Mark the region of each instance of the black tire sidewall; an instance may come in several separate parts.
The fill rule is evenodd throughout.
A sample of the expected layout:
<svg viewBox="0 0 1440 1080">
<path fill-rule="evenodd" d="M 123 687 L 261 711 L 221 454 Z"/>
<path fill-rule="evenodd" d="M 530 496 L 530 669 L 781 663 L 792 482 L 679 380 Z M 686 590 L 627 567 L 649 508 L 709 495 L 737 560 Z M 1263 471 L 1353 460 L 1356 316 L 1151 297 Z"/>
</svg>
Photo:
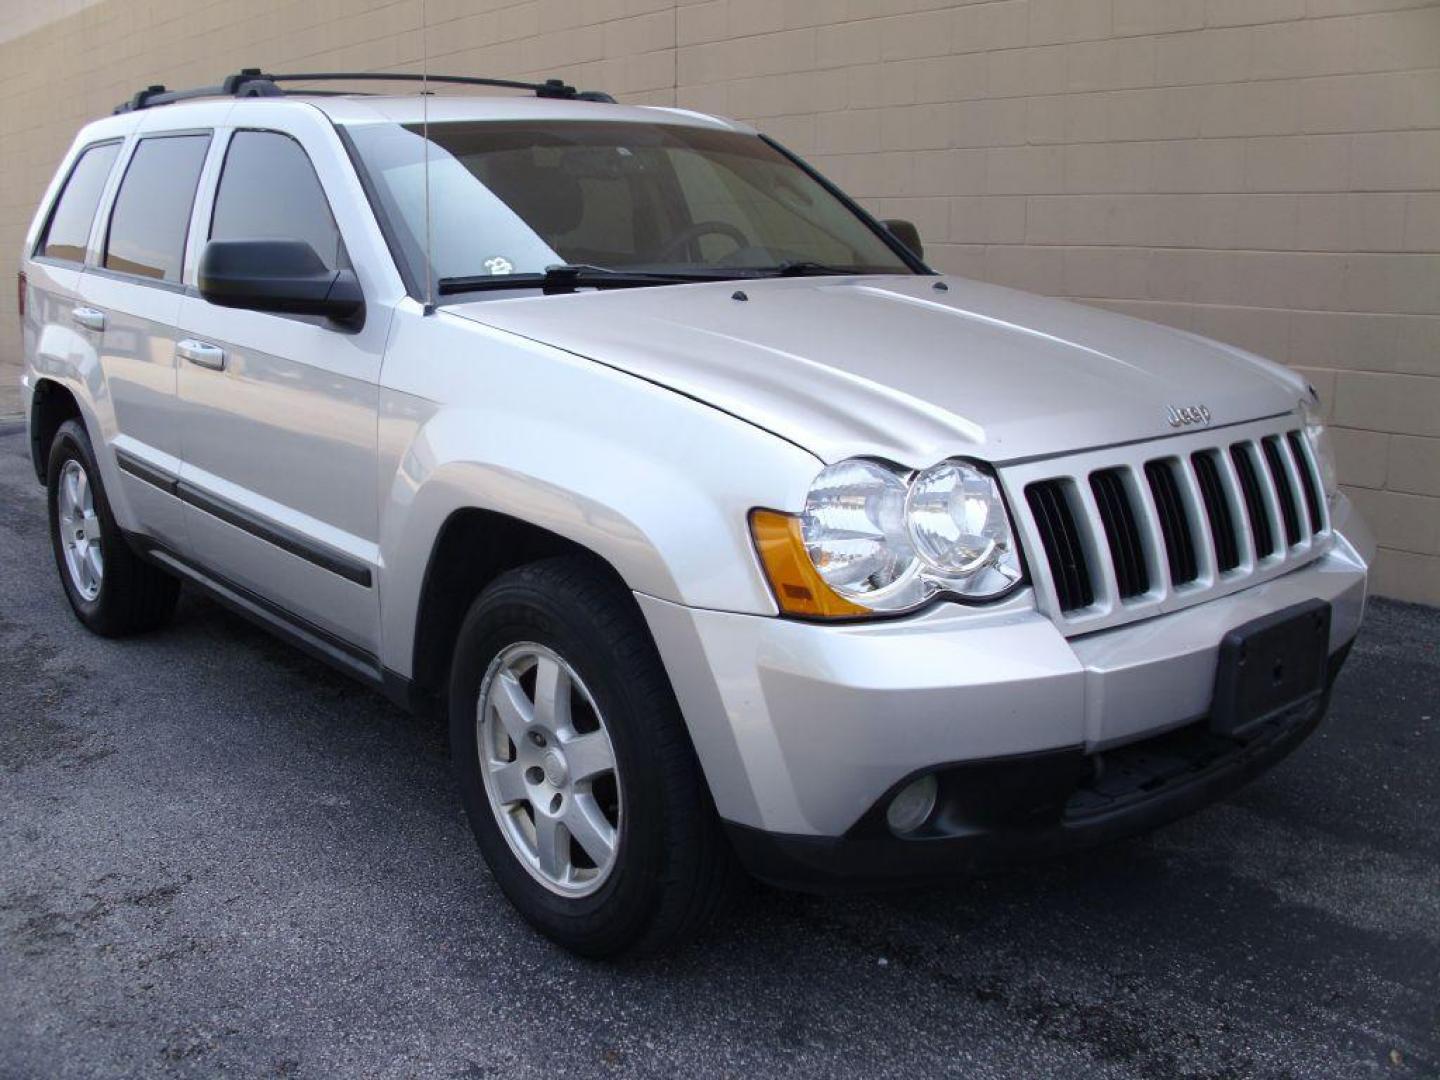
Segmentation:
<svg viewBox="0 0 1440 1080">
<path fill-rule="evenodd" d="M 583 954 L 608 955 L 640 935 L 655 909 L 664 865 L 667 778 L 656 755 L 650 752 L 646 703 L 631 690 L 652 673 L 635 671 L 609 647 L 602 630 L 587 618 L 584 608 L 566 607 L 551 591 L 525 580 L 523 572 L 498 580 L 476 602 L 460 631 L 452 672 L 450 700 L 451 740 L 455 769 L 467 813 L 481 849 L 501 889 L 526 918 L 541 931 Z M 500 651 L 519 642 L 531 642 L 551 648 L 576 670 L 601 712 L 615 754 L 622 794 L 618 861 L 603 885 L 591 895 L 573 898 L 561 896 L 535 880 L 512 851 L 495 818 L 481 778 L 477 730 L 478 697 L 485 671 Z"/>
</svg>

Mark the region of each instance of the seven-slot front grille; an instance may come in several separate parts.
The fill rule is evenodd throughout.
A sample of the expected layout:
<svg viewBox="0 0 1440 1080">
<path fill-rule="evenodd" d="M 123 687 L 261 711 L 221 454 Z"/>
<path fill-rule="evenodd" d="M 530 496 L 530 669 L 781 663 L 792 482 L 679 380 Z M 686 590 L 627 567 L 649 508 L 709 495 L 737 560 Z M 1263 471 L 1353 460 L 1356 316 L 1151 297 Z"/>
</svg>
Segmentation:
<svg viewBox="0 0 1440 1080">
<path fill-rule="evenodd" d="M 1277 421 L 1240 426 L 1223 442 L 1210 432 L 1017 466 L 1005 471 L 1007 482 L 1021 489 L 1028 518 L 1020 524 L 1029 548 L 1036 587 L 1051 612 L 1077 631 L 1100 628 L 1223 594 L 1267 578 L 1319 553 L 1316 541 L 1329 532 L 1327 510 L 1309 446 L 1302 433 Z"/>
</svg>

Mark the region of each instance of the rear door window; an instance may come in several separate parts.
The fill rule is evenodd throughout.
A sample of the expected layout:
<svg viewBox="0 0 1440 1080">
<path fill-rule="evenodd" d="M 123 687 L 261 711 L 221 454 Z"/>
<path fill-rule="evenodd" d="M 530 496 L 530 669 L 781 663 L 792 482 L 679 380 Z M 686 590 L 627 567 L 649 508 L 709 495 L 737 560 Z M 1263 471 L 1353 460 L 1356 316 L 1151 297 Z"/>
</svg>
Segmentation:
<svg viewBox="0 0 1440 1080">
<path fill-rule="evenodd" d="M 92 146 L 84 150 L 74 165 L 59 197 L 37 254 L 51 258 L 83 263 L 93 221 L 100 199 L 121 145 L 118 141 Z"/>
<path fill-rule="evenodd" d="M 240 130 L 235 133 L 228 148 L 214 206 L 210 236 L 211 240 L 250 240 L 254 239 L 301 240 L 309 243 L 330 271 L 347 266 L 341 239 L 320 182 L 306 153 L 295 139 L 277 132 Z"/>
<path fill-rule="evenodd" d="M 104 260 L 107 269 L 173 283 L 181 280 L 186 239 L 198 181 L 210 141 L 209 134 L 149 137 L 139 143 L 125 172 L 112 213 Z"/>
</svg>

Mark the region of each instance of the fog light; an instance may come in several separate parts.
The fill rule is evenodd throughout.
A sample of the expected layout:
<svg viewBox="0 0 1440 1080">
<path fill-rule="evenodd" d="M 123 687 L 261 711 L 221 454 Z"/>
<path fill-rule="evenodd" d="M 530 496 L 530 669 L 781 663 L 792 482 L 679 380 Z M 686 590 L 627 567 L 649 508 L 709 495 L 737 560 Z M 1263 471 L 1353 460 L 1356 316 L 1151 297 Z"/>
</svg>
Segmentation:
<svg viewBox="0 0 1440 1080">
<path fill-rule="evenodd" d="M 934 774 L 927 774 L 906 785 L 891 801 L 886 813 L 887 823 L 896 834 L 908 833 L 921 826 L 928 819 L 936 804 L 938 785 Z"/>
</svg>

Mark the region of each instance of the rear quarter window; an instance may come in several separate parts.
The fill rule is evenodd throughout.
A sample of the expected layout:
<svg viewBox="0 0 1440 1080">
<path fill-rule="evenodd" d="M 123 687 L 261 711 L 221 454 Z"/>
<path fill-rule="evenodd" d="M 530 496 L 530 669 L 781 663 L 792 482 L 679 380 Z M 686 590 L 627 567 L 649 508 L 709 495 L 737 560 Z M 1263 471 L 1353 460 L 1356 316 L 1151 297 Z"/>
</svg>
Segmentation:
<svg viewBox="0 0 1440 1080">
<path fill-rule="evenodd" d="M 121 146 L 119 141 L 89 146 L 75 162 L 56 202 L 44 234 L 35 255 L 79 263 L 84 261 L 90 232 L 100 199 Z"/>
<path fill-rule="evenodd" d="M 137 145 L 122 180 L 112 213 L 103 266 L 108 269 L 169 282 L 180 282 L 186 240 L 198 179 L 210 144 L 210 134 L 147 137 Z"/>
</svg>

